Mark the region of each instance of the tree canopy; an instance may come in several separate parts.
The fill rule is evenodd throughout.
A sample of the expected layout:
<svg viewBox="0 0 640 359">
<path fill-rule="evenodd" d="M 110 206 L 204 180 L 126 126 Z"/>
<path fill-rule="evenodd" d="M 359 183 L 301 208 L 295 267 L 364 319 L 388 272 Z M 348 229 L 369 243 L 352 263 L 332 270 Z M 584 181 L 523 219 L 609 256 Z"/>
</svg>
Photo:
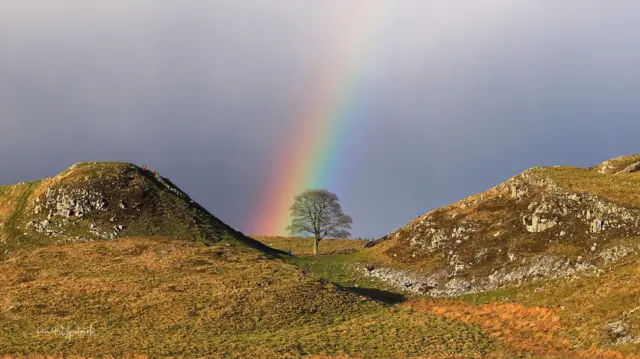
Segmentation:
<svg viewBox="0 0 640 359">
<path fill-rule="evenodd" d="M 328 237 L 335 238 L 348 238 L 350 233 L 352 218 L 344 213 L 339 203 L 339 199 L 337 195 L 325 189 L 319 190 L 308 190 L 295 197 L 294 202 L 290 209 L 292 220 L 288 230 L 292 235 L 312 235 L 315 239 L 314 254 L 318 253 L 318 245 L 321 240 Z"/>
</svg>

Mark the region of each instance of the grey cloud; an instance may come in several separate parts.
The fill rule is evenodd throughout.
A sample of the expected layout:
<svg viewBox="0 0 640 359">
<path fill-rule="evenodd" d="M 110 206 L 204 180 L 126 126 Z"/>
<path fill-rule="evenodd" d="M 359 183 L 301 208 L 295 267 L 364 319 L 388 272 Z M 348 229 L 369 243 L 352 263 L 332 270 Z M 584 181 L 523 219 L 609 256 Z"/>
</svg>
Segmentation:
<svg viewBox="0 0 640 359">
<path fill-rule="evenodd" d="M 354 216 L 354 235 L 381 236 L 423 212 L 486 189 L 531 166 L 565 164 L 590 165 L 617 155 L 639 152 L 635 142 L 640 125 L 637 97 L 640 87 L 639 3 L 632 1 L 471 1 L 365 0 L 350 2 L 348 9 L 343 1 L 246 0 L 232 1 L 40 1 L 0 0 L 0 183 L 11 183 L 53 175 L 74 162 L 85 160 L 118 160 L 149 164 L 170 177 L 215 214 L 241 230 L 245 231 L 283 144 L 292 139 L 296 117 L 318 81 L 318 70 L 334 55 L 329 51 L 360 14 L 357 10 L 375 2 L 385 9 L 370 55 L 362 57 L 363 79 L 350 104 L 353 108 L 339 164 L 340 174 L 331 187 L 341 196 L 345 210 Z"/>
</svg>

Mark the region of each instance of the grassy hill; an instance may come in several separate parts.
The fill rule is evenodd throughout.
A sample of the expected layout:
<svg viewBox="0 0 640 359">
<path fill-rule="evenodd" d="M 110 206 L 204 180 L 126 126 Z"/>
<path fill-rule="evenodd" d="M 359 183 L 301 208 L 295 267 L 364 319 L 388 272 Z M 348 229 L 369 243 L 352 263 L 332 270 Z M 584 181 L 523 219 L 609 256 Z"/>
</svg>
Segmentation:
<svg viewBox="0 0 640 359">
<path fill-rule="evenodd" d="M 379 267 L 368 274 L 404 285 L 402 277 L 410 277 L 412 291 L 435 296 L 449 296 L 488 291 L 544 279 L 594 274 L 605 265 L 617 262 L 638 252 L 640 247 L 640 172 L 620 173 L 640 158 L 632 156 L 608 161 L 603 165 L 588 169 L 565 167 L 533 168 L 487 191 L 424 215 L 378 241 L 368 252 L 371 262 Z"/>
<path fill-rule="evenodd" d="M 552 356 L 622 357 L 622 353 L 630 357 L 640 352 L 640 294 L 639 290 L 640 220 L 640 155 L 613 159 L 593 168 L 555 167 L 531 169 L 488 191 L 426 214 L 357 253 L 332 259 L 330 263 L 317 262 L 316 271 L 337 281 L 367 284 L 359 275 L 372 280 L 372 285 L 402 292 L 411 298 L 404 305 L 416 310 L 440 315 L 480 326 L 503 345 L 537 355 Z M 550 321 L 537 321 L 536 316 L 549 317 Z M 527 336 L 536 338 L 537 346 L 527 340 Z M 432 297 L 450 297 L 437 300 Z"/>
<path fill-rule="evenodd" d="M 150 171 L 144 171 L 135 165 L 124 163 L 79 163 L 54 177 L 34 182 L 0 187 L 0 255 L 5 256 L 16 250 L 35 248 L 45 245 L 75 242 L 86 242 L 132 236 L 163 236 L 211 243 L 223 240 L 242 242 L 247 245 L 266 248 L 259 243 L 235 231 L 196 203 L 168 179 Z"/>
<path fill-rule="evenodd" d="M 371 299 L 369 295 L 335 285 L 296 266 L 293 259 L 236 232 L 202 208 L 167 179 L 129 164 L 111 163 L 88 163 L 76 165 L 55 177 L 31 183 L 2 187 L 0 194 L 3 259 L 0 264 L 0 354 L 15 356 L 94 357 L 139 355 L 145 357 L 256 357 L 347 356 L 364 358 L 445 356 L 457 353 L 470 357 L 479 356 L 497 348 L 489 336 L 475 326 L 427 313 L 416 315 L 409 310 Z"/>
<path fill-rule="evenodd" d="M 429 213 L 366 248 L 363 241 L 324 240 L 321 244 L 322 256 L 307 256 L 312 247 L 302 238 L 256 237 L 266 245 L 237 232 L 205 210 L 165 178 L 127 163 L 89 163 L 76 165 L 54 178 L 0 188 L 0 356 L 32 358 L 164 357 L 365 358 L 637 358 L 640 351 L 640 234 L 637 223 L 640 201 L 634 200 L 640 174 L 633 172 L 635 157 L 624 157 L 587 169 L 564 167 L 532 169 L 484 193 Z"/>
</svg>

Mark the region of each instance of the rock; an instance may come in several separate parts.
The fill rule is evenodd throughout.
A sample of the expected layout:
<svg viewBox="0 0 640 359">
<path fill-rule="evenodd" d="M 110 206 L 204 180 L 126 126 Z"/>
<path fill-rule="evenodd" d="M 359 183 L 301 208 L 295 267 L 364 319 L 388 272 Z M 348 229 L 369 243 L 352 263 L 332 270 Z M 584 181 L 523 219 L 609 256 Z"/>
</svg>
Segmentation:
<svg viewBox="0 0 640 359">
<path fill-rule="evenodd" d="M 535 213 L 530 216 L 526 216 L 523 218 L 523 222 L 525 225 L 528 232 L 534 233 L 538 233 L 543 232 L 549 229 L 554 227 L 558 224 L 555 219 L 551 219 L 543 218 L 540 213 Z"/>
<path fill-rule="evenodd" d="M 591 223 L 590 229 L 591 233 L 597 233 L 605 229 L 605 226 L 607 222 L 603 220 L 598 218 L 598 219 L 593 220 Z"/>
<path fill-rule="evenodd" d="M 578 194 L 570 194 L 568 198 L 569 200 L 577 202 L 581 202 L 582 201 L 582 197 Z"/>
<path fill-rule="evenodd" d="M 617 174 L 628 174 L 638 172 L 640 172 L 640 162 L 637 162 L 616 173 Z"/>
<path fill-rule="evenodd" d="M 594 266 L 588 263 L 573 263 L 562 256 L 552 255 L 543 255 L 536 258 L 529 259 L 528 262 L 515 269 L 502 268 L 489 276 L 489 285 L 486 287 L 492 289 L 507 285 L 518 285 L 528 280 L 535 280 L 542 278 L 553 279 L 575 275 L 577 273 L 595 269 Z"/>
<path fill-rule="evenodd" d="M 416 294 L 424 294 L 434 289 L 436 287 L 430 285 L 426 282 L 426 278 L 421 277 L 420 275 L 414 274 L 408 271 L 398 270 L 387 268 L 372 268 L 368 267 L 363 269 L 366 276 L 378 278 L 390 284 L 399 290 Z"/>
<path fill-rule="evenodd" d="M 523 186 L 517 181 L 513 181 L 511 184 L 511 198 L 515 199 L 519 199 L 526 195 L 528 192 L 527 188 Z"/>
<path fill-rule="evenodd" d="M 419 278 L 410 273 L 385 272 L 377 269 L 377 276 L 399 288 L 409 288 L 412 292 L 421 282 L 436 288 L 424 294 L 443 296 L 466 292 L 465 285 L 451 281 L 455 279 L 468 282 L 472 291 L 492 290 L 533 281 L 571 276 L 595 274 L 600 270 L 594 264 L 614 263 L 633 253 L 640 253 L 640 243 L 637 249 L 627 243 L 615 241 L 616 247 L 605 246 L 608 240 L 638 237 L 640 233 L 640 210 L 626 207 L 587 193 L 573 193 L 554 183 L 552 177 L 532 169 L 480 195 L 472 196 L 457 203 L 428 213 L 404 227 L 377 241 L 374 245 L 383 241 L 396 241 L 389 247 L 396 248 L 408 245 L 410 249 L 387 252 L 401 260 L 442 261 L 442 266 L 421 269 Z M 583 257 L 576 261 L 562 251 L 555 251 L 556 246 L 565 246 L 569 239 Z"/>
<path fill-rule="evenodd" d="M 73 217 L 81 217 L 95 210 L 104 210 L 106 207 L 106 202 L 101 194 L 97 192 L 93 192 L 86 189 L 74 189 L 60 188 L 56 189 L 48 188 L 45 196 L 45 200 L 35 207 L 36 215 L 44 208 L 48 209 L 48 215 L 49 219 L 56 217 L 68 218 Z"/>
<path fill-rule="evenodd" d="M 155 179 L 168 189 L 170 191 L 179 197 L 188 198 L 188 196 L 183 192 L 171 184 L 156 172 L 155 173 Z"/>
<path fill-rule="evenodd" d="M 614 339 L 618 339 L 628 334 L 630 330 L 630 326 L 622 320 L 620 320 L 607 324 L 607 328 L 610 334 Z"/>
<path fill-rule="evenodd" d="M 636 244 L 635 247 L 630 245 L 624 246 L 615 246 L 602 251 L 597 255 L 607 264 L 615 263 L 619 261 L 623 258 L 636 253 L 640 250 L 640 244 Z"/>
</svg>

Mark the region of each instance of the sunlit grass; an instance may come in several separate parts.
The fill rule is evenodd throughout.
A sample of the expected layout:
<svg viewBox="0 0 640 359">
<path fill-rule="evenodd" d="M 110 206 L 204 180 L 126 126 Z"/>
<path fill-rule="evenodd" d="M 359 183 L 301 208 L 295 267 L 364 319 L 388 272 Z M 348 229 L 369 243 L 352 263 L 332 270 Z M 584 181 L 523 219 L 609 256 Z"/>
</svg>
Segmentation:
<svg viewBox="0 0 640 359">
<path fill-rule="evenodd" d="M 538 175 L 548 176 L 559 185 L 566 190 L 578 193 L 588 193 L 631 208 L 640 208 L 640 173 L 623 174 L 619 175 L 611 174 L 604 174 L 594 171 L 586 169 L 570 167 L 555 167 L 553 168 L 546 168 L 539 172 Z"/>
<path fill-rule="evenodd" d="M 492 340 L 477 327 L 426 313 L 417 315 L 404 308 L 397 308 L 318 279 L 315 275 L 254 250 L 220 243 L 211 245 L 159 238 L 130 238 L 96 243 L 81 243 L 46 247 L 30 253 L 22 253 L 0 263 L 0 289 L 0 341 L 4 354 L 22 353 L 61 356 L 76 355 L 90 357 L 106 355 L 120 356 L 135 353 L 152 357 L 174 356 L 191 357 L 298 357 L 306 355 L 348 355 L 361 358 L 397 357 L 419 357 L 457 353 L 477 357 L 493 348 Z M 82 329 L 92 326 L 96 334 L 70 340 L 54 335 L 37 335 L 37 328 L 53 328 L 59 326 Z"/>
<path fill-rule="evenodd" d="M 313 255 L 313 251 L 314 239 L 310 238 L 296 237 L 262 236 L 251 236 L 255 239 L 270 247 L 281 250 L 286 252 L 290 251 L 295 255 Z M 319 251 L 321 255 L 334 254 L 341 254 L 359 251 L 363 249 L 367 242 L 359 239 L 336 239 L 328 238 L 322 240 L 319 245 Z"/>
</svg>

